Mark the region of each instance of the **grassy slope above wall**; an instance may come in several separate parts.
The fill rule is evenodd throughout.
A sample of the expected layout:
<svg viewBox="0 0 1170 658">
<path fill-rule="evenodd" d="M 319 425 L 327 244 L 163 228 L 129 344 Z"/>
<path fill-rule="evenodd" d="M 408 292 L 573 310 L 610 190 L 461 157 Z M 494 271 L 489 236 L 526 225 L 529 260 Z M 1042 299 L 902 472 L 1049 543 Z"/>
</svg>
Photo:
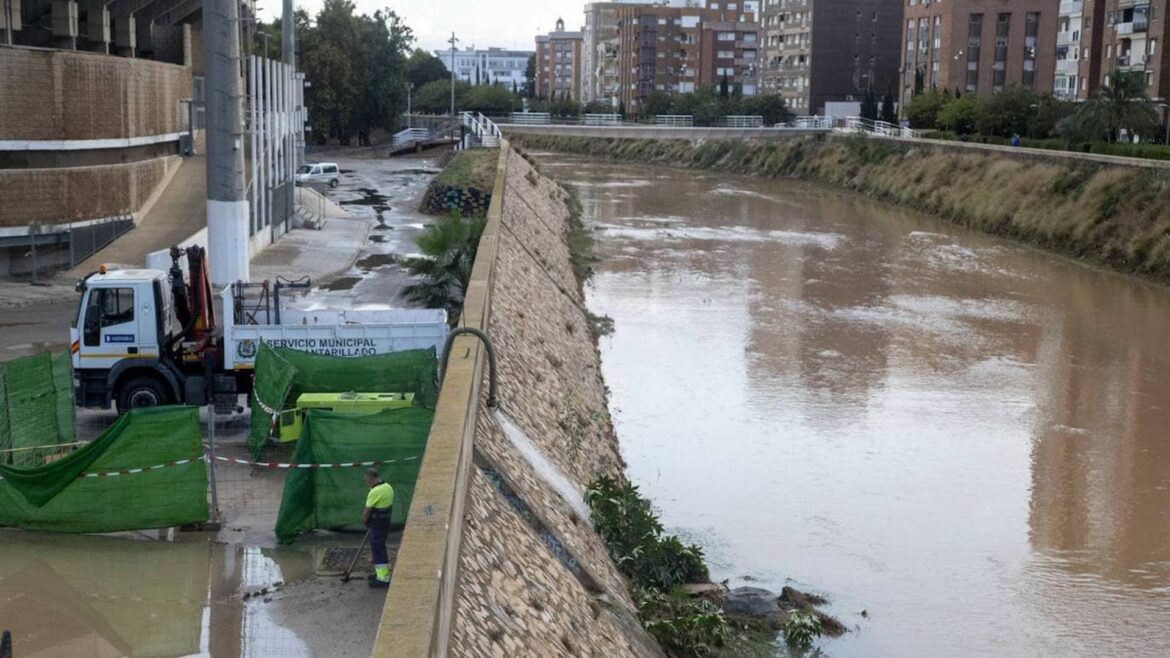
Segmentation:
<svg viewBox="0 0 1170 658">
<path fill-rule="evenodd" d="M 1170 171 L 1094 163 L 1058 157 L 1006 155 L 854 137 L 832 138 L 807 136 L 777 141 L 720 140 L 716 141 L 609 139 L 539 135 L 515 135 L 512 144 L 529 149 L 545 149 L 612 159 L 730 172 L 765 177 L 792 177 L 842 186 L 884 200 L 939 215 L 960 224 L 1122 270 L 1170 283 Z"/>
</svg>

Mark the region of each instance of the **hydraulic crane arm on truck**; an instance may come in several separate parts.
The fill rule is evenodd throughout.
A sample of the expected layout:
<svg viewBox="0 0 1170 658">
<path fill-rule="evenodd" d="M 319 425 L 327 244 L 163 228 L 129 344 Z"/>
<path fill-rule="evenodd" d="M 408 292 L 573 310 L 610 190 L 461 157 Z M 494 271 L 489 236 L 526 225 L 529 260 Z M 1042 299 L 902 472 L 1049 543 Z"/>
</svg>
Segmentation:
<svg viewBox="0 0 1170 658">
<path fill-rule="evenodd" d="M 82 297 L 70 334 L 77 406 L 107 408 L 116 405 L 119 410 L 165 404 L 207 404 L 207 390 L 213 390 L 217 407 L 225 412 L 237 408 L 238 394 L 251 392 L 255 358 L 260 342 L 338 356 L 358 356 L 429 347 L 440 350 L 447 333 L 446 313 L 441 310 L 315 310 L 310 312 L 287 309 L 265 317 L 276 317 L 275 324 L 254 324 L 255 314 L 242 313 L 233 292 L 242 288 L 232 285 L 222 291 L 223 326 L 217 325 L 217 311 L 203 248 L 171 249 L 172 265 L 168 271 L 153 269 L 98 270 L 77 284 Z M 186 256 L 190 281 L 185 281 L 180 258 Z"/>
</svg>

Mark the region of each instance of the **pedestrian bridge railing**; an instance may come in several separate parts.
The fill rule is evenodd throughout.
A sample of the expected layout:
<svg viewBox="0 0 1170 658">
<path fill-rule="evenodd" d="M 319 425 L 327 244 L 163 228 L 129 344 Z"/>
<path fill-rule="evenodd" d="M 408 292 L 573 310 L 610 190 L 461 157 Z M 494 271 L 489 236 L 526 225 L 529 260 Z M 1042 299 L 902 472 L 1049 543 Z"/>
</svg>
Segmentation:
<svg viewBox="0 0 1170 658">
<path fill-rule="evenodd" d="M 613 126 L 622 125 L 621 116 L 615 113 L 609 114 L 597 114 L 587 113 L 582 116 L 581 123 L 585 125 L 600 125 Z"/>
<path fill-rule="evenodd" d="M 752 115 L 729 115 L 724 118 L 724 126 L 730 128 L 759 128 L 763 127 L 763 117 Z"/>
<path fill-rule="evenodd" d="M 835 127 L 836 123 L 835 118 L 827 116 L 812 115 L 808 116 L 799 116 L 792 120 L 788 125 L 790 127 L 806 129 L 821 129 L 830 130 Z"/>
<path fill-rule="evenodd" d="M 917 133 L 910 128 L 887 122 L 859 117 L 847 117 L 844 122 L 844 132 L 859 133 L 890 137 L 897 137 L 914 139 L 918 137 Z"/>
<path fill-rule="evenodd" d="M 430 131 L 426 128 L 407 128 L 395 134 L 392 138 L 392 148 L 397 149 L 410 144 L 427 141 L 430 137 Z"/>
<path fill-rule="evenodd" d="M 462 124 L 467 132 L 460 146 L 462 150 L 476 145 L 489 148 L 498 148 L 500 144 L 501 133 L 497 125 L 481 113 L 463 112 L 461 116 Z"/>
<path fill-rule="evenodd" d="M 520 125 L 548 125 L 551 121 L 551 115 L 547 112 L 521 112 L 519 113 L 511 113 L 509 120 L 510 123 Z"/>
<path fill-rule="evenodd" d="M 676 127 L 693 127 L 694 121 L 692 115 L 656 115 L 654 118 L 654 125 Z"/>
</svg>

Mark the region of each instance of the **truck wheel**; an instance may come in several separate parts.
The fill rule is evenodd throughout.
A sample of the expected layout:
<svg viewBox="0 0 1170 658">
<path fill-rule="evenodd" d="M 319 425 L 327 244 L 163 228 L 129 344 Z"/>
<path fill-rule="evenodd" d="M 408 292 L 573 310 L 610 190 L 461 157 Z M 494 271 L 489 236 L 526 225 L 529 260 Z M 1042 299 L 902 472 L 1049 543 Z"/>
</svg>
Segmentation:
<svg viewBox="0 0 1170 658">
<path fill-rule="evenodd" d="M 335 178 L 331 179 L 329 184 L 330 188 L 336 188 L 339 184 L 339 179 Z"/>
<path fill-rule="evenodd" d="M 117 403 L 119 413 L 124 413 L 132 409 L 160 406 L 168 403 L 168 397 L 163 387 L 156 379 L 149 377 L 136 377 L 127 382 L 120 390 Z"/>
</svg>

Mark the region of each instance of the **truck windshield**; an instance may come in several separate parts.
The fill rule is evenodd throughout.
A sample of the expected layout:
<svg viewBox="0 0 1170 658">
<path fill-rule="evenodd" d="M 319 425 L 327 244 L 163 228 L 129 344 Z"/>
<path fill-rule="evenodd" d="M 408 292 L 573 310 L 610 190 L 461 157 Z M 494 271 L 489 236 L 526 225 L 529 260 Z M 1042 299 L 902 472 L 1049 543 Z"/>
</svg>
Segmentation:
<svg viewBox="0 0 1170 658">
<path fill-rule="evenodd" d="M 309 173 L 311 169 L 310 166 L 306 165 L 302 165 L 297 169 L 297 173 L 301 174 L 305 174 Z"/>
</svg>

